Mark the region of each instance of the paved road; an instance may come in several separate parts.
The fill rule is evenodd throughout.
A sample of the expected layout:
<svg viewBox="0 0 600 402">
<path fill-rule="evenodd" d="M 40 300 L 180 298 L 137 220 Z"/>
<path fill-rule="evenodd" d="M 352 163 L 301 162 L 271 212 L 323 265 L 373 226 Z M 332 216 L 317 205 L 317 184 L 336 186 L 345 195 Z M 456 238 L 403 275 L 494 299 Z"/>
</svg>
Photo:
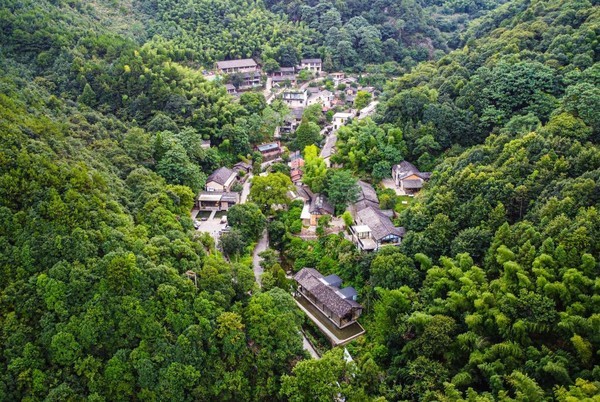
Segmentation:
<svg viewBox="0 0 600 402">
<path fill-rule="evenodd" d="M 252 173 L 249 173 L 247 178 L 243 185 L 243 188 L 241 193 L 240 202 L 242 204 L 246 202 L 250 191 L 250 183 L 253 176 Z"/>
<path fill-rule="evenodd" d="M 259 240 L 254 250 L 253 255 L 253 269 L 255 277 L 257 283 L 261 286 L 260 278 L 263 273 L 263 269 L 260 265 L 260 261 L 263 259 L 258 255 L 263 251 L 265 251 L 268 247 L 268 242 L 267 231 L 265 230 L 262 236 Z"/>
</svg>

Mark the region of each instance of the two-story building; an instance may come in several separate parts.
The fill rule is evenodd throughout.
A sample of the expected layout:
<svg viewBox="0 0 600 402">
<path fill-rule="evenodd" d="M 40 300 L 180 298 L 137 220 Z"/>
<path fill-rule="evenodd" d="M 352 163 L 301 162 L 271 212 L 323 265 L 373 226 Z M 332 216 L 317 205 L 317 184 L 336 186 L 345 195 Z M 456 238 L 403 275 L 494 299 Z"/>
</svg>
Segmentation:
<svg viewBox="0 0 600 402">
<path fill-rule="evenodd" d="M 204 191 L 200 192 L 196 200 L 196 206 L 200 211 L 214 210 L 218 211 L 227 210 L 232 206 L 239 203 L 239 194 L 231 191 L 232 187 L 237 181 L 237 172 L 226 167 L 221 167 L 212 173 L 207 179 Z"/>
<path fill-rule="evenodd" d="M 327 90 L 321 90 L 317 88 L 315 90 L 310 92 L 309 96 L 307 100 L 307 105 L 309 106 L 313 104 L 320 103 L 324 109 L 328 109 L 332 107 L 332 103 L 335 97 L 333 93 Z"/>
<path fill-rule="evenodd" d="M 233 170 L 226 167 L 221 167 L 213 172 L 211 175 L 209 175 L 206 181 L 206 191 L 230 191 L 237 178 L 237 173 Z"/>
<path fill-rule="evenodd" d="M 333 124 L 333 129 L 336 131 L 342 126 L 346 124 L 353 116 L 354 115 L 352 113 L 340 112 L 334 114 L 332 122 Z"/>
<path fill-rule="evenodd" d="M 303 108 L 307 106 L 308 94 L 306 89 L 301 90 L 300 88 L 296 90 L 288 90 L 284 91 L 281 95 L 281 99 L 283 103 L 285 103 L 288 107 L 293 108 Z"/>
<path fill-rule="evenodd" d="M 387 245 L 399 245 L 407 231 L 402 227 L 395 227 L 390 218 L 382 211 L 377 208 L 370 206 L 357 212 L 355 219 L 355 224 L 351 229 L 353 241 L 360 250 L 367 251 L 376 251 L 381 247 Z"/>
<path fill-rule="evenodd" d="M 310 59 L 302 59 L 300 65 L 301 69 L 305 69 L 310 71 L 316 74 L 320 74 L 322 70 L 322 60 L 319 58 L 312 58 Z"/>
<path fill-rule="evenodd" d="M 261 73 L 258 71 L 252 71 L 250 72 L 246 72 L 242 73 L 242 76 L 243 80 L 240 86 L 240 89 L 244 89 L 245 90 L 255 88 L 261 86 Z"/>
</svg>

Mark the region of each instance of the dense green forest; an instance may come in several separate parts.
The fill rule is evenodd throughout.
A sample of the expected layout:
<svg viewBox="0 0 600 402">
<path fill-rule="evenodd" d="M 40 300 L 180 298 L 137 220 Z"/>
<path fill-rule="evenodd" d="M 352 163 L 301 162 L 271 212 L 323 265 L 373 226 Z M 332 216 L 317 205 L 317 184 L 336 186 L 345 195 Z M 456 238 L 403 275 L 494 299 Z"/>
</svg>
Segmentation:
<svg viewBox="0 0 600 402">
<path fill-rule="evenodd" d="M 338 2 L 138 1 L 5 0 L 0 6 L 0 351 L 0 400 L 57 401 L 365 400 L 480 401 L 598 400 L 600 396 L 600 69 L 600 9 L 593 0 Z M 190 211 L 196 194 L 212 169 L 252 157 L 252 146 L 269 138 L 288 110 L 276 101 L 268 106 L 260 93 L 245 93 L 235 102 L 218 82 L 206 81 L 200 71 L 216 59 L 253 56 L 291 66 L 301 56 L 322 56 L 334 69 L 395 60 L 411 71 L 387 84 L 376 115 L 341 128 L 335 161 L 345 169 L 326 169 L 314 145 L 306 148 L 307 175 L 311 186 L 327 193 L 341 214 L 358 177 L 376 182 L 389 176 L 391 165 L 404 158 L 433 173 L 431 180 L 407 208 L 393 195 L 380 191 L 381 204 L 402 211 L 395 220 L 408 230 L 402 245 L 364 254 L 342 236 L 326 235 L 327 220 L 319 220 L 318 240 L 300 240 L 302 203 L 295 202 L 273 213 L 271 203 L 286 204 L 291 182 L 285 169 L 254 181 L 250 202 L 230 210 L 231 230 L 217 250 L 211 236 L 194 231 Z M 308 359 L 299 331 L 306 321 L 292 299 L 285 270 L 297 271 L 304 266 L 339 275 L 359 291 L 366 334 L 346 347 L 355 360 L 349 363 L 340 347 L 325 352 L 320 360 Z M 263 287 L 259 290 L 252 271 L 251 249 L 265 226 L 272 247 L 263 254 Z M 201 140 L 211 140 L 213 147 L 204 150 Z"/>
</svg>

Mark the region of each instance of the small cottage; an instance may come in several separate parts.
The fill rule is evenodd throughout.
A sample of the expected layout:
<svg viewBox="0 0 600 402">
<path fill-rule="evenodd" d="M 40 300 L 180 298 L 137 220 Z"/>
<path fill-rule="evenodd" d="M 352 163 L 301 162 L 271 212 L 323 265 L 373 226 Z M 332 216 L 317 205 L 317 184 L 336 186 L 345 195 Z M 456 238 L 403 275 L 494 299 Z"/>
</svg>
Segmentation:
<svg viewBox="0 0 600 402">
<path fill-rule="evenodd" d="M 230 191 L 237 178 L 237 173 L 233 170 L 226 167 L 221 167 L 208 176 L 205 187 L 207 191 Z"/>
<path fill-rule="evenodd" d="M 402 161 L 401 163 L 393 166 L 392 171 L 392 176 L 395 182 L 396 186 L 402 190 L 407 194 L 413 194 L 420 191 L 426 181 L 428 181 L 431 176 L 431 172 L 420 172 L 414 165 L 407 161 Z"/>
</svg>

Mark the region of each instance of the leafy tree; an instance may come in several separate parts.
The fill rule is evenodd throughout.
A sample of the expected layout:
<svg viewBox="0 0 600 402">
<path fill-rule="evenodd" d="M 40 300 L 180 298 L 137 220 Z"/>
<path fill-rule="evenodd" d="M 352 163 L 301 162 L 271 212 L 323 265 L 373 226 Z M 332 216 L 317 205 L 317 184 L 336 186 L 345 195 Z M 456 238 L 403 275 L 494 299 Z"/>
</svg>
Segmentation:
<svg viewBox="0 0 600 402">
<path fill-rule="evenodd" d="M 193 165 L 184 149 L 181 145 L 177 144 L 167 151 L 157 164 L 157 173 L 164 177 L 168 182 L 178 184 L 183 184 L 188 186 L 195 192 L 199 191 L 202 187 L 206 179 L 206 175 L 201 172 L 198 166 Z"/>
<path fill-rule="evenodd" d="M 357 183 L 357 179 L 353 176 L 351 172 L 347 170 L 330 170 L 326 178 L 326 184 L 324 191 L 335 209 L 337 213 L 342 213 L 347 206 L 357 200 L 359 188 Z"/>
<path fill-rule="evenodd" d="M 267 105 L 266 100 L 263 94 L 258 92 L 244 92 L 240 97 L 240 104 L 247 110 L 249 114 L 259 114 L 263 112 Z"/>
<path fill-rule="evenodd" d="M 322 107 L 319 103 L 315 103 L 305 108 L 302 115 L 303 120 L 317 124 L 321 121 L 322 115 Z"/>
<path fill-rule="evenodd" d="M 265 229 L 266 225 L 266 219 L 256 204 L 252 203 L 236 204 L 227 211 L 227 219 L 228 223 L 231 227 L 239 229 L 241 233 L 246 239 L 253 240 L 257 240 Z"/>
<path fill-rule="evenodd" d="M 278 62 L 276 60 L 272 59 L 265 59 L 262 65 L 262 69 L 266 72 L 270 74 L 271 73 L 276 72 L 280 70 L 280 66 Z"/>
<path fill-rule="evenodd" d="M 314 145 L 319 142 L 321 138 L 320 131 L 320 127 L 316 124 L 310 121 L 303 119 L 303 120 L 296 130 L 295 133 L 294 149 L 305 149 L 306 146 Z"/>
<path fill-rule="evenodd" d="M 358 109 L 362 109 L 369 105 L 371 101 L 372 97 L 371 93 L 370 93 L 366 91 L 358 91 L 354 102 L 354 108 Z"/>
<path fill-rule="evenodd" d="M 241 231 L 237 229 L 232 229 L 230 232 L 222 233 L 219 239 L 219 243 L 224 255 L 228 257 L 232 257 L 242 255 L 246 246 L 245 237 Z"/>
<path fill-rule="evenodd" d="M 290 201 L 287 193 L 293 189 L 293 185 L 289 177 L 282 173 L 272 173 L 265 176 L 257 176 L 252 179 L 252 184 L 250 192 L 250 199 L 260 207 L 263 212 L 268 212 L 273 205 L 288 205 Z"/>
<path fill-rule="evenodd" d="M 97 96 L 96 94 L 88 83 L 86 83 L 83 90 L 82 94 L 77 98 L 78 102 L 91 107 L 95 106 L 97 103 Z"/>
<path fill-rule="evenodd" d="M 238 91 L 240 87 L 244 82 L 244 78 L 242 73 L 233 73 L 228 78 L 230 83 L 231 83 Z"/>
</svg>

